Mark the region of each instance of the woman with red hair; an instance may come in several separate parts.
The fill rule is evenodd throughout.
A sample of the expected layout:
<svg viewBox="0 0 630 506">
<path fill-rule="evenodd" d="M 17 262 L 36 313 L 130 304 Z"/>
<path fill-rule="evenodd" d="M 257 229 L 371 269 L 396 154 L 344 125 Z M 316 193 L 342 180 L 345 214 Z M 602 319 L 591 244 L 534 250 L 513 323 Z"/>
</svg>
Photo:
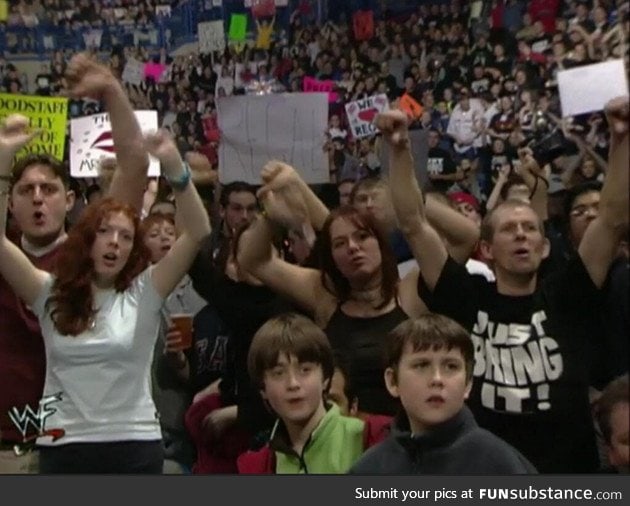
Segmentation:
<svg viewBox="0 0 630 506">
<path fill-rule="evenodd" d="M 37 443 L 40 448 L 40 472 L 45 473 L 161 473 L 163 457 L 159 422 L 151 394 L 150 368 L 163 302 L 189 268 L 203 239 L 211 232 L 208 217 L 172 139 L 162 131 L 144 139 L 147 151 L 160 160 L 163 171 L 173 186 L 184 230 L 169 252 L 157 263 L 149 267 L 149 254 L 138 231 L 139 221 L 135 209 L 107 198 L 87 208 L 60 248 L 58 263 L 53 274 L 37 269 L 20 250 L 6 238 L 5 229 L 8 191 L 0 185 L 0 273 L 39 319 L 46 352 L 47 365 L 43 398 L 40 402 L 41 424 Z M 37 134 L 27 132 L 28 118 L 12 114 L 0 129 L 0 183 L 10 182 L 13 156 Z M 49 191 L 43 183 L 33 193 Z"/>
</svg>

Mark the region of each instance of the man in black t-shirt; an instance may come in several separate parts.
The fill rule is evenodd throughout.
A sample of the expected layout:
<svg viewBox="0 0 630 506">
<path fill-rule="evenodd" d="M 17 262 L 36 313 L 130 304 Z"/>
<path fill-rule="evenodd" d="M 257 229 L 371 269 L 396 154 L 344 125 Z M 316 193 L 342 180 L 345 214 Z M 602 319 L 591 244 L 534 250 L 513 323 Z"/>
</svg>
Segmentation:
<svg viewBox="0 0 630 506">
<path fill-rule="evenodd" d="M 472 332 L 475 349 L 474 383 L 469 404 L 480 426 L 490 430 L 520 450 L 543 473 L 595 472 L 598 462 L 588 396 L 590 353 L 599 335 L 601 291 L 621 238 L 628 228 L 628 97 L 613 100 L 607 107 L 612 140 L 607 177 L 601 196 L 599 215 L 588 227 L 577 253 L 566 267 L 539 281 L 538 272 L 541 262 L 549 253 L 549 245 L 540 219 L 531 207 L 519 201 L 506 201 L 488 214 L 482 222 L 480 248 L 493 265 L 496 279 L 493 283 L 472 274 L 449 258 L 440 236 L 426 219 L 421 191 L 415 178 L 404 116 L 393 110 L 377 117 L 377 125 L 390 147 L 390 184 L 397 218 L 418 263 L 422 274 L 419 291 L 430 310 L 450 316 Z"/>
<path fill-rule="evenodd" d="M 455 182 L 463 179 L 463 173 L 459 171 L 449 152 L 439 147 L 441 136 L 439 131 L 435 129 L 431 129 L 428 134 L 428 149 L 427 170 L 428 176 L 434 189 L 445 194 Z"/>
</svg>

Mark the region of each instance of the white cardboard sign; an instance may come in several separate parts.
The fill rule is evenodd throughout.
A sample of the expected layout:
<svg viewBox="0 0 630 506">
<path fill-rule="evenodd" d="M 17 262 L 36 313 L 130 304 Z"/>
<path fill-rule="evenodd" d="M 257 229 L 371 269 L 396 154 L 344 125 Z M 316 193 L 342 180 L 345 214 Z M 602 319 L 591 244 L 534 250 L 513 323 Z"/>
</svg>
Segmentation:
<svg viewBox="0 0 630 506">
<path fill-rule="evenodd" d="M 198 33 L 199 53 L 206 54 L 215 51 L 224 51 L 226 42 L 223 21 L 219 20 L 215 21 L 203 22 L 198 24 Z"/>
<path fill-rule="evenodd" d="M 129 58 L 125 66 L 121 77 L 123 82 L 129 83 L 135 85 L 140 85 L 144 79 L 144 63 L 141 62 L 133 58 Z"/>
<path fill-rule="evenodd" d="M 308 184 L 313 184 L 329 182 L 328 159 L 323 149 L 328 111 L 328 93 L 287 93 L 285 94 L 253 95 L 222 97 L 217 101 L 218 121 L 221 132 L 221 140 L 219 150 L 219 179 L 223 184 L 238 180 L 256 184 L 261 184 L 260 172 L 265 163 L 273 159 L 281 160 L 293 166 Z"/>
<path fill-rule="evenodd" d="M 557 76 L 558 86 L 563 118 L 603 110 L 608 101 L 619 96 L 628 96 L 628 80 L 623 60 L 615 59 L 589 65 L 582 66 L 558 72 Z"/>
</svg>

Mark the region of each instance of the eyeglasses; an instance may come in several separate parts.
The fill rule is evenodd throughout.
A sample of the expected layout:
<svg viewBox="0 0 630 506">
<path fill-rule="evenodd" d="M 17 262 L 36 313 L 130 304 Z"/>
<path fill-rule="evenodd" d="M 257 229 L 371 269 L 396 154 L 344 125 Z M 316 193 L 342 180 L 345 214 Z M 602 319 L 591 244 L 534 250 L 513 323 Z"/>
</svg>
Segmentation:
<svg viewBox="0 0 630 506">
<path fill-rule="evenodd" d="M 586 212 L 590 210 L 595 214 L 597 214 L 599 207 L 599 203 L 594 203 L 589 205 L 583 204 L 584 205 L 579 205 L 571 209 L 569 213 L 571 217 L 581 217 L 586 214 Z"/>
</svg>

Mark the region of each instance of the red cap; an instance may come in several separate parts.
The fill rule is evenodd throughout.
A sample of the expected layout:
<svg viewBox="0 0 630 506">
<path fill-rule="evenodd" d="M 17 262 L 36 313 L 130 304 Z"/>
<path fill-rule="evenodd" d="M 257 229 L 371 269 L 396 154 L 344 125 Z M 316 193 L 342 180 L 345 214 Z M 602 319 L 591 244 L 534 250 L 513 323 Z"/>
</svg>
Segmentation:
<svg viewBox="0 0 630 506">
<path fill-rule="evenodd" d="M 479 211 L 480 207 L 478 200 L 472 195 L 466 192 L 461 191 L 459 192 L 454 192 L 447 195 L 453 202 L 457 204 L 462 203 L 468 203 L 478 211 Z"/>
</svg>

